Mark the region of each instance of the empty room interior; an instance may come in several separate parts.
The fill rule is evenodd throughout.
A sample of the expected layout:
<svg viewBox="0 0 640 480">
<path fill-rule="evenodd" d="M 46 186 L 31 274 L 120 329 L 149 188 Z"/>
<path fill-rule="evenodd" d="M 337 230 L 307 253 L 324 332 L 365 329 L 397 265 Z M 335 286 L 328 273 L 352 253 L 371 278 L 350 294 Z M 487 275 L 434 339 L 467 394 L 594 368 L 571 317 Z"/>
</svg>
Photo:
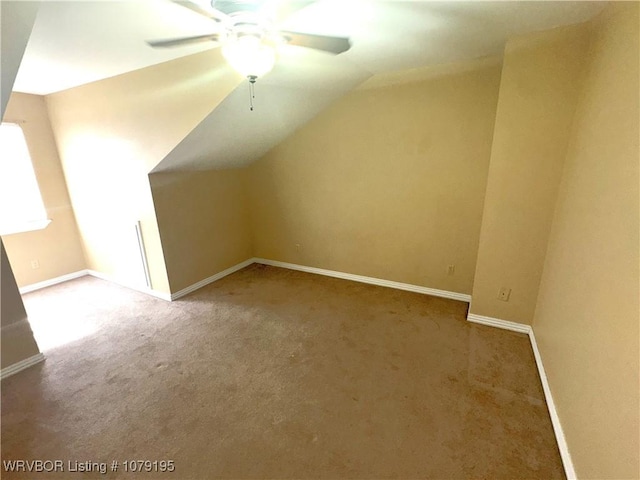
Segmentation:
<svg viewBox="0 0 640 480">
<path fill-rule="evenodd" d="M 0 0 L 2 116 L 0 129 L 1 339 L 1 478 L 352 479 L 640 479 L 640 2 L 547 1 L 455 2 L 363 0 L 30 1 Z"/>
</svg>

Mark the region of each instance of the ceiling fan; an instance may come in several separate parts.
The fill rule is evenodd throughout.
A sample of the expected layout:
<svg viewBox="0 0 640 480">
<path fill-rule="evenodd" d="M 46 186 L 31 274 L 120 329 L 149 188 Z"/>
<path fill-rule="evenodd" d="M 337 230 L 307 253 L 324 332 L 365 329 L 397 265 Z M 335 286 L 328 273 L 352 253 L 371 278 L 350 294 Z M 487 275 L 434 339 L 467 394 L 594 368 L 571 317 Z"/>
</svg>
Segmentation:
<svg viewBox="0 0 640 480">
<path fill-rule="evenodd" d="M 176 3 L 211 19 L 216 22 L 216 31 L 209 34 L 181 38 L 147 41 L 149 45 L 155 48 L 175 47 L 200 42 L 214 42 L 221 46 L 223 55 L 229 64 L 253 84 L 257 78 L 266 74 L 273 68 L 280 45 L 290 45 L 314 49 L 334 54 L 339 54 L 348 50 L 351 45 L 349 38 L 311 34 L 281 30 L 276 26 L 293 12 L 309 5 L 314 1 L 242 0 L 211 0 L 211 9 L 187 0 L 171 0 Z"/>
</svg>

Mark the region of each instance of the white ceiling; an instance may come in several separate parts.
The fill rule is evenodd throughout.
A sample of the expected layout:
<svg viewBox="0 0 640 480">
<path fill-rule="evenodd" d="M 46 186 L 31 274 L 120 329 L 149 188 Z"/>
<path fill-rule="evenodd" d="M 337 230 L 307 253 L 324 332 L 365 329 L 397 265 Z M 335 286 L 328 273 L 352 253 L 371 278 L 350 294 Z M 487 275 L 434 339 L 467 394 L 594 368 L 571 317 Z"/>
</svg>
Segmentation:
<svg viewBox="0 0 640 480">
<path fill-rule="evenodd" d="M 149 47 L 144 41 L 165 37 L 197 35 L 211 30 L 212 21 L 172 2 L 159 0 L 135 0 L 131 1 L 43 1 L 41 6 L 14 85 L 14 91 L 44 95 L 117 75 L 205 50 L 209 45 L 189 46 L 178 49 L 155 50 Z"/>
<path fill-rule="evenodd" d="M 247 82 L 242 83 L 156 166 L 155 171 L 239 167 L 257 159 L 339 97 L 368 79 L 367 86 L 398 82 L 398 71 L 410 70 L 409 76 L 423 75 L 432 67 L 502 54 L 506 40 L 514 35 L 588 20 L 604 8 L 605 2 L 537 1 L 451 2 L 373 0 L 319 0 L 289 17 L 281 27 L 288 30 L 320 34 L 350 36 L 353 48 L 338 56 L 296 47 L 284 47 L 275 69 L 256 84 L 255 112 L 249 112 Z M 13 90 L 38 94 L 47 94 L 195 53 L 212 47 L 208 44 L 158 50 L 148 47 L 145 40 L 205 34 L 215 30 L 214 22 L 168 0 L 131 0 L 127 1 L 84 1 L 42 2 Z"/>
<path fill-rule="evenodd" d="M 291 16 L 282 26 L 288 29 L 311 33 L 344 35 L 352 38 L 353 48 L 343 55 L 356 65 L 375 74 L 453 62 L 501 53 L 506 39 L 515 34 L 583 21 L 592 17 L 602 9 L 604 2 L 537 1 L 453 2 L 368 0 L 320 0 Z M 130 0 L 126 1 L 43 1 L 14 86 L 15 91 L 44 95 L 191 54 L 210 48 L 210 43 L 170 49 L 151 49 L 144 40 L 196 35 L 215 31 L 214 22 L 167 0 Z"/>
</svg>

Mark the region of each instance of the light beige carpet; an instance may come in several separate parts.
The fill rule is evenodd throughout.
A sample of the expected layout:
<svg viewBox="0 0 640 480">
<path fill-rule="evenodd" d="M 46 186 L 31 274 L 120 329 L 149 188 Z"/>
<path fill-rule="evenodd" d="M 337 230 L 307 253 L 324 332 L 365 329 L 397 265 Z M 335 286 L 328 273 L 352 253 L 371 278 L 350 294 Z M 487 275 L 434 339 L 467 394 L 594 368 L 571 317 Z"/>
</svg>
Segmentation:
<svg viewBox="0 0 640 480">
<path fill-rule="evenodd" d="M 325 478 L 542 479 L 563 478 L 562 466 L 527 336 L 465 322 L 466 303 L 258 265 L 253 265 L 171 304 L 100 280 L 86 277 L 24 296 L 36 334 L 73 325 L 72 342 L 46 350 L 46 362 L 2 381 L 2 460 L 55 459 L 99 462 L 131 460 L 174 460 L 175 473 L 125 474 L 121 463 L 115 473 L 8 474 L 3 467 L 2 478 L 200 478 Z"/>
</svg>

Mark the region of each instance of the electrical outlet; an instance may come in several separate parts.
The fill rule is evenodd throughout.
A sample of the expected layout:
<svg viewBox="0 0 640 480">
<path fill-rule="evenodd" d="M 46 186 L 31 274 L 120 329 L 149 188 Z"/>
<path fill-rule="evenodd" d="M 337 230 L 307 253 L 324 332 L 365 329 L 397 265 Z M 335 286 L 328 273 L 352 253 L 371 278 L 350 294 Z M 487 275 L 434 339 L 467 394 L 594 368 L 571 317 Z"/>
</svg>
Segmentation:
<svg viewBox="0 0 640 480">
<path fill-rule="evenodd" d="M 501 287 L 498 293 L 498 299 L 502 301 L 508 302 L 510 297 L 511 289 L 506 287 Z"/>
<path fill-rule="evenodd" d="M 38 269 L 40 266 L 39 261 L 36 259 L 32 259 L 30 263 L 32 269 Z"/>
<path fill-rule="evenodd" d="M 448 275 L 454 275 L 455 271 L 455 265 L 448 265 L 448 267 L 447 271 Z"/>
</svg>

